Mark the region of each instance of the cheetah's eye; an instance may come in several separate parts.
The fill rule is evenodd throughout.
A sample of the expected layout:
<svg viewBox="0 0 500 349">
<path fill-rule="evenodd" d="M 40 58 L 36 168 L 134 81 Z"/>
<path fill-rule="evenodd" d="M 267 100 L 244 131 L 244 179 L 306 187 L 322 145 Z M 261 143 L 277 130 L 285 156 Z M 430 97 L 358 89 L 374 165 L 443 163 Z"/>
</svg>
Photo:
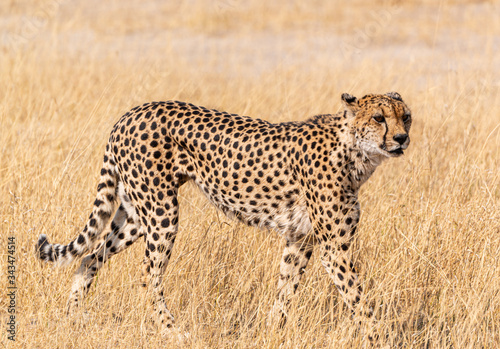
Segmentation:
<svg viewBox="0 0 500 349">
<path fill-rule="evenodd" d="M 376 122 L 381 123 L 385 122 L 385 120 L 384 116 L 380 115 L 376 115 L 374 116 L 373 117 L 373 118 Z"/>
<path fill-rule="evenodd" d="M 409 122 L 411 118 L 410 114 L 405 114 L 403 117 L 403 122 L 405 123 Z"/>
</svg>

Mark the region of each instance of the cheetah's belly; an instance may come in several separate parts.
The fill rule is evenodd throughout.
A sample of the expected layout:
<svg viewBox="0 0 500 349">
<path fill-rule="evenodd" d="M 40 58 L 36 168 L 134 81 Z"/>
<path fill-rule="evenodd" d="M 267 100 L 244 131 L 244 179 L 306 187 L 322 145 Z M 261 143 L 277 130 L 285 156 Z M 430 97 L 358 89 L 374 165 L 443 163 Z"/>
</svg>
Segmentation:
<svg viewBox="0 0 500 349">
<path fill-rule="evenodd" d="M 291 240 L 295 240 L 311 232 L 312 226 L 305 204 L 301 205 L 297 205 L 290 209 L 278 212 L 271 218 L 271 226 L 286 238 Z"/>
<path fill-rule="evenodd" d="M 219 191 L 216 195 L 214 191 L 209 190 L 203 185 L 198 185 L 202 191 L 212 204 L 222 211 L 230 218 L 234 218 L 248 225 L 271 230 L 275 230 L 286 238 L 292 240 L 299 238 L 306 235 L 312 230 L 312 226 L 304 200 L 297 195 L 291 195 L 287 201 L 281 201 L 267 200 L 263 199 L 259 201 L 251 200 L 247 200 L 241 201 L 237 204 L 230 204 L 229 201 L 232 197 L 229 195 L 222 195 Z"/>
</svg>

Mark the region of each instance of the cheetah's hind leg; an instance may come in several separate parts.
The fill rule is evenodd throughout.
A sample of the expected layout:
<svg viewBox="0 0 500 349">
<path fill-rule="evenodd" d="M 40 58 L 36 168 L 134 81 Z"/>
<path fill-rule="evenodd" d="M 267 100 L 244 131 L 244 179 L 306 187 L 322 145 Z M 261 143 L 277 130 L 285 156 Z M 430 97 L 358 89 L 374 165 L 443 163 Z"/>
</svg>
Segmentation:
<svg viewBox="0 0 500 349">
<path fill-rule="evenodd" d="M 71 292 L 68 301 L 68 314 L 74 313 L 86 295 L 98 271 L 104 264 L 108 260 L 114 255 L 124 250 L 131 245 L 143 234 L 139 219 L 134 208 L 131 204 L 129 198 L 123 189 L 123 186 L 119 184 L 118 189 L 118 195 L 121 201 L 121 204 L 118 209 L 111 224 L 111 230 L 97 246 L 92 253 L 83 258 L 81 265 L 74 275 L 74 279 Z"/>
</svg>

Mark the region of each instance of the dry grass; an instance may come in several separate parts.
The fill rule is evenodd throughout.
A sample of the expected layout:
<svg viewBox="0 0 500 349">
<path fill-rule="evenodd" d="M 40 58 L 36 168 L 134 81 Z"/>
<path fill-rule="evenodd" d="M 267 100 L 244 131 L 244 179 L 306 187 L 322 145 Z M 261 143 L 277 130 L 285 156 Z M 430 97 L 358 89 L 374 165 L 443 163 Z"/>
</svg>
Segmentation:
<svg viewBox="0 0 500 349">
<path fill-rule="evenodd" d="M 85 304 L 87 315 L 78 314 L 72 323 L 63 314 L 76 264 L 62 270 L 38 263 L 33 248 L 38 235 L 45 232 L 54 242 L 69 242 L 83 226 L 93 202 L 103 149 L 113 122 L 128 109 L 145 101 L 176 99 L 275 121 L 302 119 L 313 114 L 338 111 L 341 93 L 400 92 L 413 110 L 412 144 L 404 157 L 384 164 L 361 190 L 362 216 L 354 257 L 366 286 L 368 300 L 376 303 L 381 346 L 423 348 L 491 348 L 500 347 L 500 70 L 498 5 L 486 2 L 405 3 L 397 8 L 361 1 L 339 4 L 287 2 L 220 0 L 209 6 L 201 0 L 164 4 L 160 0 L 143 6 L 139 1 L 39 2 L 2 2 L 0 24 L 4 30 L 0 60 L 0 309 L 2 346 L 30 348 L 152 348 L 180 344 L 160 338 L 148 322 L 150 310 L 146 293 L 139 285 L 143 245 L 141 241 L 111 260 L 99 274 Z M 275 297 L 279 258 L 284 244 L 277 234 L 255 230 L 228 220 L 210 206 L 193 186 L 182 187 L 180 231 L 165 281 L 167 301 L 180 326 L 192 334 L 185 347 L 201 348 L 252 347 L 264 348 L 360 347 L 363 341 L 321 265 L 314 257 L 292 306 L 291 322 L 281 332 L 268 329 L 264 323 Z M 7 236 L 17 238 L 17 343 L 6 341 L 5 329 L 7 314 Z"/>
</svg>

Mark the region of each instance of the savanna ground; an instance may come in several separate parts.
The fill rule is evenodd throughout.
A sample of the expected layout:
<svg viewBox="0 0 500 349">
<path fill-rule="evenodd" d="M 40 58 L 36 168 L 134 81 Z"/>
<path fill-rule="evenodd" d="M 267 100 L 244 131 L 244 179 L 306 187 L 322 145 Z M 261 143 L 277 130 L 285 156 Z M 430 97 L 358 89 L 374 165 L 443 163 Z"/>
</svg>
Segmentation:
<svg viewBox="0 0 500 349">
<path fill-rule="evenodd" d="M 367 301 L 374 303 L 380 339 L 376 346 L 419 348 L 500 348 L 500 27 L 498 3 L 473 1 L 405 2 L 395 4 L 379 1 L 328 2 L 268 1 L 103 1 L 10 1 L 1 2 L 0 111 L 0 342 L 3 348 L 154 348 L 181 343 L 160 337 L 149 321 L 150 308 L 147 291 L 140 286 L 140 265 L 145 244 L 141 241 L 114 258 L 100 271 L 82 312 L 69 322 L 64 314 L 72 276 L 79 263 L 60 269 L 38 262 L 33 249 L 39 234 L 44 233 L 54 242 L 70 242 L 83 227 L 94 199 L 104 146 L 114 121 L 129 109 L 146 101 L 176 99 L 277 122 L 303 119 L 314 114 L 338 112 L 341 93 L 400 92 L 413 111 L 412 142 L 405 156 L 385 163 L 361 190 L 362 217 L 353 256 L 367 291 Z M 253 229 L 225 218 L 190 184 L 181 189 L 180 231 L 164 283 L 167 300 L 180 328 L 190 333 L 185 348 L 269 348 L 360 347 L 365 342 L 317 258 L 313 257 L 291 308 L 290 320 L 282 331 L 266 328 L 266 318 L 274 301 L 283 241 L 277 234 Z M 8 236 L 15 238 L 17 342 L 7 341 L 8 304 L 7 290 Z"/>
</svg>

